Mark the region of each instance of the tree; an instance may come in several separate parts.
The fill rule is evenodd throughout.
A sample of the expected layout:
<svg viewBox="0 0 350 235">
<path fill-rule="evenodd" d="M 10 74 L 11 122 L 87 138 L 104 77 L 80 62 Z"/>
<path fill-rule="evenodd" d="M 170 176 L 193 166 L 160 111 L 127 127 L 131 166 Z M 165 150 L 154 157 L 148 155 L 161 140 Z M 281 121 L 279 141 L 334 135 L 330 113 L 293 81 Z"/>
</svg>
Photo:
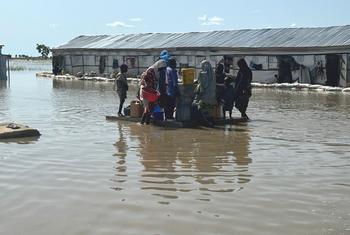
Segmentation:
<svg viewBox="0 0 350 235">
<path fill-rule="evenodd" d="M 48 58 L 48 56 L 51 51 L 50 47 L 47 46 L 43 44 L 37 44 L 36 47 L 37 51 L 40 53 L 43 58 Z"/>
</svg>

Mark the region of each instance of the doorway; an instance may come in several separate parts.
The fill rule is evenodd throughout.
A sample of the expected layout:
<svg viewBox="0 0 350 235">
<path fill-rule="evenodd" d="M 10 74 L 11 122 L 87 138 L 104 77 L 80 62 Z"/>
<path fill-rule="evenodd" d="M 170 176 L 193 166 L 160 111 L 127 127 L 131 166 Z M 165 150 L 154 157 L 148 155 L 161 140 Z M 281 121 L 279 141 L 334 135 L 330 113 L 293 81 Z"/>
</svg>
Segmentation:
<svg viewBox="0 0 350 235">
<path fill-rule="evenodd" d="M 99 63 L 99 74 L 103 74 L 105 72 L 106 64 L 106 56 L 100 56 Z"/>
<path fill-rule="evenodd" d="M 331 54 L 330 55 L 326 55 L 326 75 L 327 79 L 326 84 L 328 86 L 339 86 L 340 74 L 340 57 L 339 55 Z"/>
<path fill-rule="evenodd" d="M 63 73 L 64 65 L 65 65 L 64 56 L 60 55 L 56 56 L 53 56 L 52 59 L 52 71 L 54 75 L 58 75 Z"/>
<path fill-rule="evenodd" d="M 277 82 L 280 83 L 291 83 L 293 82 L 292 75 L 291 66 L 290 64 L 285 57 L 281 56 L 277 58 L 278 60 L 278 73 Z"/>
</svg>

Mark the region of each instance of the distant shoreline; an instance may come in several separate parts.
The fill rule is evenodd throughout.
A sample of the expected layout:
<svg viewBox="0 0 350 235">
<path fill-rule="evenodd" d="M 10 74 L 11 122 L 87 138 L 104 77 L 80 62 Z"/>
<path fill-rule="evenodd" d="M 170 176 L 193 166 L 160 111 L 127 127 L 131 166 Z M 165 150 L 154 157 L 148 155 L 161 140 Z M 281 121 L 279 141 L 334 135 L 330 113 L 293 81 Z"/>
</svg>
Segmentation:
<svg viewBox="0 0 350 235">
<path fill-rule="evenodd" d="M 52 59 L 50 58 L 45 59 L 40 57 L 24 57 L 26 58 L 20 57 L 22 58 L 11 58 L 9 61 L 9 67 L 10 71 L 51 71 L 52 69 Z"/>
<path fill-rule="evenodd" d="M 45 61 L 52 60 L 52 57 L 47 58 L 37 57 L 12 57 L 8 60 L 24 60 L 28 61 L 32 60 L 37 61 Z"/>
</svg>

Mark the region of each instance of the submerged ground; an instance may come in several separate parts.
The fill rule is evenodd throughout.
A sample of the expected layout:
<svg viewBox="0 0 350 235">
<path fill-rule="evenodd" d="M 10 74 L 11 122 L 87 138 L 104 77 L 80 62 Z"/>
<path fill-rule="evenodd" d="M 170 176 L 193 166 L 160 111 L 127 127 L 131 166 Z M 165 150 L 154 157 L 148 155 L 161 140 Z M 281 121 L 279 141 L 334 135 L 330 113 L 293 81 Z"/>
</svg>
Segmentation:
<svg viewBox="0 0 350 235">
<path fill-rule="evenodd" d="M 0 143 L 0 234 L 230 234 L 350 234 L 350 95 L 339 93 L 298 92 L 255 89 L 248 112 L 253 121 L 243 125 L 222 127 L 215 129 L 166 129 L 150 126 L 140 126 L 134 123 L 105 121 L 105 115 L 116 114 L 117 98 L 111 84 L 76 81 L 57 81 L 35 77 L 35 71 L 12 72 L 11 85 L 0 87 L 0 121 L 13 121 L 29 125 L 40 130 L 42 135 L 38 140 L 32 139 Z M 127 99 L 132 100 L 136 92 L 132 86 Z"/>
</svg>

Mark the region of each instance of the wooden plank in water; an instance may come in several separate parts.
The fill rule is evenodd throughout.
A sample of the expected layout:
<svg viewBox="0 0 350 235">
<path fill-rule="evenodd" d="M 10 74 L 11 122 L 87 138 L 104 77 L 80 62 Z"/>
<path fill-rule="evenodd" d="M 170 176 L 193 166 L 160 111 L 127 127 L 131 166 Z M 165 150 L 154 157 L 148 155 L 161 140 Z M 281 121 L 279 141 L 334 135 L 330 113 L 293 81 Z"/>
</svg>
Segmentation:
<svg viewBox="0 0 350 235">
<path fill-rule="evenodd" d="M 20 138 L 25 137 L 33 137 L 40 136 L 40 132 L 37 130 L 24 125 L 12 123 L 0 123 L 0 139 Z"/>
<path fill-rule="evenodd" d="M 162 127 L 175 128 L 191 127 L 194 125 L 191 125 L 188 123 L 179 122 L 171 120 L 169 121 L 165 121 L 151 120 L 151 124 Z M 111 121 L 120 121 L 137 122 L 141 122 L 141 118 L 128 117 L 118 116 L 106 116 L 106 120 Z"/>
<path fill-rule="evenodd" d="M 122 121 L 137 122 L 141 122 L 141 118 L 138 118 L 126 116 L 106 116 L 106 120 L 111 121 Z"/>
<path fill-rule="evenodd" d="M 173 120 L 161 121 L 155 120 L 151 120 L 151 124 L 155 125 L 156 126 L 172 128 L 190 128 L 198 126 L 199 125 L 193 122 L 180 122 Z M 234 124 L 244 123 L 248 121 L 246 118 L 232 118 L 230 119 L 222 119 L 214 120 L 214 125 L 236 125 Z M 141 122 L 141 118 L 136 118 L 127 116 L 106 116 L 106 120 L 111 121 L 120 121 L 137 122 Z"/>
</svg>

